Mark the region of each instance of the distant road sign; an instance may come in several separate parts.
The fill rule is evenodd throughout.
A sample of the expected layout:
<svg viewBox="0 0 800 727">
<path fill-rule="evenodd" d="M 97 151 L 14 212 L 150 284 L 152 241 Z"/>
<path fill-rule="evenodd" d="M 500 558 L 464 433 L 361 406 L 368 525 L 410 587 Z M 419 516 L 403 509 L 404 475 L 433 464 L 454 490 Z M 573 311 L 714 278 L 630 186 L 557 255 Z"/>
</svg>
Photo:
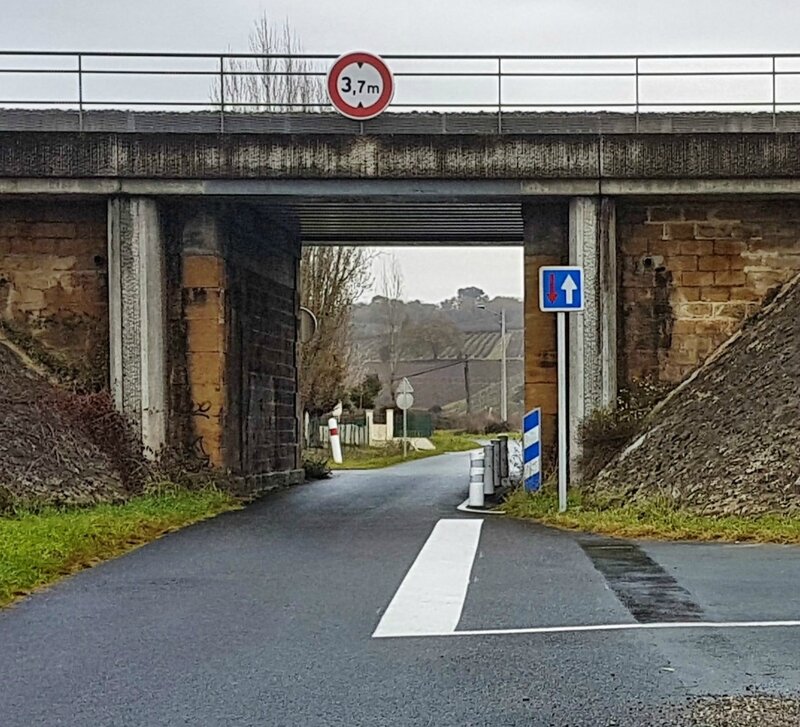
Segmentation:
<svg viewBox="0 0 800 727">
<path fill-rule="evenodd" d="M 408 378 L 404 377 L 399 384 L 396 391 L 395 403 L 399 409 L 403 410 L 404 412 L 412 407 L 414 402 L 413 393 L 414 390 Z"/>
<path fill-rule="evenodd" d="M 397 393 L 413 394 L 414 390 L 408 378 L 404 377 L 401 381 L 397 388 Z"/>
<path fill-rule="evenodd" d="M 544 266 L 539 269 L 539 287 L 540 309 L 545 312 L 569 312 L 580 311 L 584 309 L 583 268 L 575 266 Z"/>
<path fill-rule="evenodd" d="M 329 98 L 334 108 L 349 119 L 363 120 L 373 118 L 383 112 L 390 105 L 394 92 L 394 79 L 387 65 L 379 56 L 365 52 L 352 52 L 344 55 L 335 61 L 328 72 L 327 87 Z"/>
<path fill-rule="evenodd" d="M 414 398 L 412 394 L 408 393 L 398 393 L 396 397 L 395 402 L 398 408 L 404 411 L 409 409 L 413 406 Z"/>
<path fill-rule="evenodd" d="M 300 315 L 299 338 L 301 343 L 305 344 L 310 342 L 316 333 L 318 324 L 316 316 L 308 309 L 304 307 L 300 307 Z"/>
</svg>

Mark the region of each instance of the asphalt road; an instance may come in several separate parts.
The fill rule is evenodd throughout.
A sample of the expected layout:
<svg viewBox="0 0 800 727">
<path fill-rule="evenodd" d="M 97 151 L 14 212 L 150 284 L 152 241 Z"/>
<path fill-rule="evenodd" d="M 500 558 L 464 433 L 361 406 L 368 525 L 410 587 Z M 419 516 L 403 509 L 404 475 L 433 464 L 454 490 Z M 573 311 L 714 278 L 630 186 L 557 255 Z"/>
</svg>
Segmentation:
<svg viewBox="0 0 800 727">
<path fill-rule="evenodd" d="M 482 725 L 682 725 L 686 700 L 704 694 L 737 694 L 749 691 L 800 693 L 800 626 L 707 627 L 708 623 L 800 620 L 800 548 L 617 542 L 568 534 L 495 516 L 462 515 L 454 509 L 466 493 L 467 455 L 444 455 L 378 472 L 341 472 L 331 480 L 278 493 L 245 509 L 184 530 L 78 575 L 0 614 L 0 723 L 3 727 L 41 725 L 279 725 L 283 726 Z M 405 630 L 449 632 L 445 635 L 395 635 Z M 380 622 L 390 638 L 372 638 Z M 610 626 L 616 630 L 580 630 L 583 626 Z"/>
</svg>

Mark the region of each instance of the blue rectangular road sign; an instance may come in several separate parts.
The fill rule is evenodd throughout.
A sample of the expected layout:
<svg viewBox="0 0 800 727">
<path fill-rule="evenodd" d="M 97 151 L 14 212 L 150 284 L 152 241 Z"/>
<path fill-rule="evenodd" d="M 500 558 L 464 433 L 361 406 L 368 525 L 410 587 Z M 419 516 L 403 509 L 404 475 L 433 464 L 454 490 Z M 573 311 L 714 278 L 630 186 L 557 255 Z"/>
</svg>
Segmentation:
<svg viewBox="0 0 800 727">
<path fill-rule="evenodd" d="M 547 312 L 569 312 L 580 311 L 584 309 L 584 303 L 583 268 L 575 266 L 544 266 L 539 269 L 539 296 L 540 310 Z"/>
</svg>

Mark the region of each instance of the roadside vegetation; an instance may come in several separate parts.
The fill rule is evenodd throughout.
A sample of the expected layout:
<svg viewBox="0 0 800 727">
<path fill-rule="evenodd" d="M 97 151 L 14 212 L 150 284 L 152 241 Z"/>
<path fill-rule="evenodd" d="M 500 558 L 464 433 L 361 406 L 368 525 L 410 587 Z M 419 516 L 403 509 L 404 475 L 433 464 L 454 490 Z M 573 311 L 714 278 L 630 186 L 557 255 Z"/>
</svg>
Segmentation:
<svg viewBox="0 0 800 727">
<path fill-rule="evenodd" d="M 595 411 L 581 425 L 580 432 L 582 443 L 582 453 L 580 462 L 581 476 L 583 480 L 592 480 L 607 465 L 641 432 L 647 417 L 655 405 L 669 393 L 672 386 L 646 379 L 633 381 L 629 387 L 620 391 L 615 406 Z"/>
<path fill-rule="evenodd" d="M 473 450 L 479 447 L 478 436 L 458 431 L 451 431 L 444 430 L 434 432 L 430 438 L 436 449 L 429 451 L 416 451 L 409 446 L 407 458 L 403 457 L 402 441 L 396 441 L 382 448 L 352 447 L 345 448 L 343 453 L 344 461 L 341 465 L 330 463 L 330 467 L 337 470 L 350 469 L 377 469 L 401 463 L 439 455 L 450 452 L 461 452 Z"/>
<path fill-rule="evenodd" d="M 171 487 L 162 487 L 119 504 L 103 504 L 80 507 L 29 507 L 8 504 L 5 513 L 0 516 L 0 608 L 36 589 L 50 584 L 72 573 L 128 551 L 173 530 L 239 507 L 239 501 L 231 495 L 211 488 L 193 491 Z"/>
<path fill-rule="evenodd" d="M 534 520 L 541 523 L 558 527 L 627 538 L 649 538 L 653 539 L 800 544 L 800 513 L 781 515 L 769 514 L 754 516 L 705 516 L 678 509 L 666 501 L 637 501 L 625 506 L 611 505 L 573 493 L 569 496 L 569 507 L 566 513 L 558 513 L 558 499 L 553 484 L 549 482 L 541 493 L 529 493 L 521 488 L 512 491 L 500 509 L 511 517 Z"/>
</svg>

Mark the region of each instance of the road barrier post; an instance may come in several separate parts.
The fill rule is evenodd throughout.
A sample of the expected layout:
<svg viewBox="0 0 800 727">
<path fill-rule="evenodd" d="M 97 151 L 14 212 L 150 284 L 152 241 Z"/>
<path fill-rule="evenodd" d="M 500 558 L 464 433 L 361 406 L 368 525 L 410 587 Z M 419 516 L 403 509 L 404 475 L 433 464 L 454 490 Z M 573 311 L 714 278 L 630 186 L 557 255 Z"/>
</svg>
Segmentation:
<svg viewBox="0 0 800 727">
<path fill-rule="evenodd" d="M 490 444 L 483 447 L 484 459 L 484 495 L 491 495 L 495 493 L 494 479 L 493 456 L 493 452 L 491 444 Z"/>
<path fill-rule="evenodd" d="M 500 483 L 501 487 L 506 487 L 509 483 L 509 454 L 508 439 L 507 435 L 500 435 L 498 439 L 500 443 Z"/>
<path fill-rule="evenodd" d="M 484 478 L 485 468 L 484 455 L 483 451 L 470 453 L 469 507 L 484 507 Z"/>
<path fill-rule="evenodd" d="M 525 489 L 530 492 L 538 491 L 541 485 L 541 408 L 536 408 L 528 412 L 524 418 L 523 449 L 523 478 Z"/>
<path fill-rule="evenodd" d="M 336 464 L 342 464 L 343 460 L 342 455 L 342 450 L 338 425 L 336 418 L 332 417 L 328 420 L 329 436 L 332 458 Z"/>
<path fill-rule="evenodd" d="M 501 463 L 501 457 L 500 442 L 497 438 L 491 441 L 492 453 L 492 458 L 493 462 L 492 466 L 493 480 L 493 487 L 496 489 L 500 487 Z"/>
</svg>

